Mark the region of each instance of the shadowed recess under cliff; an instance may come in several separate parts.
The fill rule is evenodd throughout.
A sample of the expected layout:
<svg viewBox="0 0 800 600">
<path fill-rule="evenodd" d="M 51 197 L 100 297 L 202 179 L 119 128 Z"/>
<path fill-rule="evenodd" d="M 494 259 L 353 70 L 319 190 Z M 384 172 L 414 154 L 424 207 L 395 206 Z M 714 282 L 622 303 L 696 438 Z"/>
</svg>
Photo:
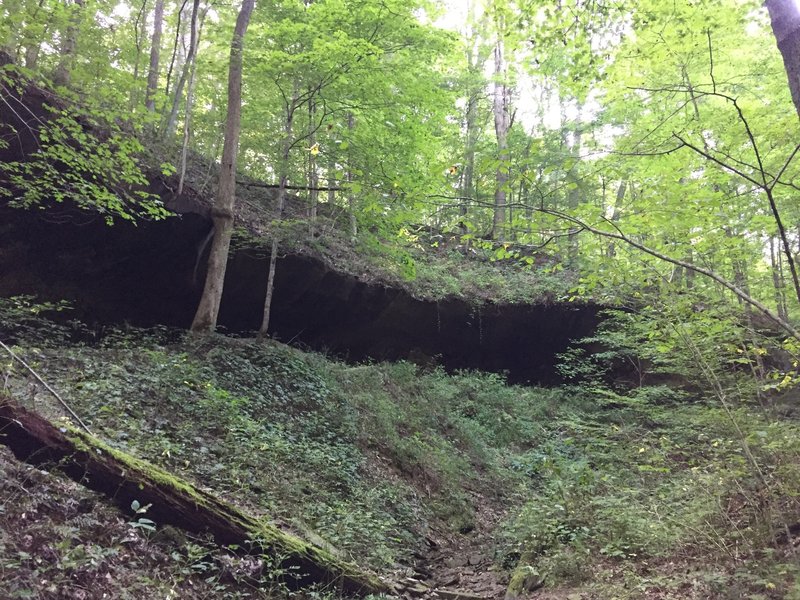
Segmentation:
<svg viewBox="0 0 800 600">
<path fill-rule="evenodd" d="M 440 364 L 449 370 L 472 369 L 507 373 L 511 382 L 557 383 L 556 357 L 571 341 L 592 334 L 598 323 L 599 306 L 566 304 L 542 305 L 484 305 L 477 308 L 458 298 L 435 302 L 418 300 L 405 291 L 359 280 L 355 277 L 333 271 L 322 262 L 306 256 L 292 255 L 279 259 L 270 333 L 280 341 L 303 344 L 318 351 L 327 351 L 350 361 L 409 359 L 422 364 Z M 102 220 L 66 210 L 26 211 L 1 208 L 0 217 L 0 296 L 32 294 L 43 300 L 67 299 L 77 308 L 77 317 L 88 323 L 127 323 L 138 326 L 163 325 L 189 327 L 202 290 L 204 256 L 197 257 L 211 223 L 199 214 L 186 214 L 159 222 L 106 226 Z M 258 329 L 261 318 L 269 258 L 253 251 L 238 250 L 229 263 L 219 322 L 224 331 L 242 333 Z"/>
</svg>

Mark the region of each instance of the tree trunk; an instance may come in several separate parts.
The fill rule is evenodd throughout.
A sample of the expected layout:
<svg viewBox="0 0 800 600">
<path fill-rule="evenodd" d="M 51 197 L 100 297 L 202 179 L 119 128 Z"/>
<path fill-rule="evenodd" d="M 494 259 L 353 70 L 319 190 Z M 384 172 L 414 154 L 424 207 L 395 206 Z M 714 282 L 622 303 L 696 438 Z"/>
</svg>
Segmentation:
<svg viewBox="0 0 800 600">
<path fill-rule="evenodd" d="M 503 241 L 506 216 L 506 188 L 508 180 L 508 135 L 511 123 L 510 114 L 510 89 L 507 83 L 507 68 L 504 53 L 504 44 L 502 36 L 502 28 L 498 27 L 497 39 L 494 51 L 494 78 L 493 109 L 495 130 L 497 142 L 497 155 L 498 165 L 496 170 L 495 201 L 492 232 L 492 239 Z"/>
<path fill-rule="evenodd" d="M 777 226 L 778 232 L 782 245 L 788 266 L 796 297 L 800 304 L 800 281 L 791 248 L 790 242 L 778 208 L 774 193 L 774 188 L 770 187 L 764 187 L 764 191 L 770 206 L 771 211 Z"/>
<path fill-rule="evenodd" d="M 142 42 L 146 28 L 146 18 L 147 0 L 143 0 L 134 23 L 134 30 L 136 54 L 135 55 L 133 77 L 133 83 L 130 96 L 130 107 L 132 111 L 137 106 L 139 94 L 138 86 L 139 78 L 139 73 L 142 51 Z"/>
<path fill-rule="evenodd" d="M 574 161 L 573 165 L 567 175 L 567 180 L 573 183 L 567 194 L 567 205 L 569 210 L 575 212 L 579 206 L 581 197 L 580 179 L 576 171 L 579 159 L 582 134 L 580 123 L 578 122 L 574 131 L 573 147 L 570 150 L 570 156 Z M 568 235 L 568 264 L 574 266 L 577 260 L 579 252 L 578 233 L 573 231 Z M 580 115 L 580 106 L 577 114 Z"/>
<path fill-rule="evenodd" d="M 797 112 L 800 117 L 800 8 L 795 0 L 766 0 L 766 5 L 770 16 L 773 32 L 779 49 L 783 58 L 784 65 L 793 102 Z"/>
<path fill-rule="evenodd" d="M 183 90 L 191 72 L 195 61 L 195 54 L 196 48 L 199 43 L 200 26 L 198 25 L 200 0 L 194 0 L 191 18 L 191 31 L 197 35 L 197 39 L 190 40 L 189 49 L 181 71 L 181 75 L 175 88 L 171 110 L 165 127 L 164 136 L 167 140 L 174 135 L 177 124 L 177 121 Z"/>
<path fill-rule="evenodd" d="M 169 66 L 167 72 L 165 87 L 165 96 L 169 97 L 170 93 L 173 71 L 175 67 L 179 41 L 181 36 L 183 24 L 183 14 L 188 0 L 183 0 L 183 1 L 177 13 L 177 19 L 173 44 Z"/>
<path fill-rule="evenodd" d="M 190 59 L 187 63 L 189 70 L 189 74 L 185 108 L 183 135 L 179 173 L 179 182 L 177 192 L 178 196 L 182 194 L 186 174 L 188 147 L 190 138 L 192 111 L 193 107 L 196 67 L 196 62 L 195 58 L 197 51 L 199 40 L 198 20 L 193 10 L 193 17 L 191 23 L 191 27 L 190 48 L 189 53 Z"/>
<path fill-rule="evenodd" d="M 278 228 L 283 215 L 288 181 L 289 157 L 293 141 L 292 136 L 294 114 L 297 107 L 297 90 L 295 89 L 291 101 L 287 106 L 287 114 L 285 124 L 285 135 L 282 147 L 279 186 L 277 192 L 275 222 Z M 271 312 L 271 306 L 274 290 L 274 280 L 276 271 L 277 255 L 279 247 L 278 236 L 278 231 L 273 231 L 270 259 L 262 321 L 257 337 L 259 341 L 267 338 Z"/>
<path fill-rule="evenodd" d="M 610 219 L 613 224 L 619 221 L 621 214 L 621 206 L 625 196 L 627 188 L 627 180 L 622 180 L 620 182 L 615 195 L 615 202 Z M 607 256 L 611 259 L 617 255 L 615 243 L 613 240 L 608 243 Z"/>
<path fill-rule="evenodd" d="M 297 588 L 318 584 L 334 586 L 343 592 L 360 596 L 389 593 L 388 586 L 372 575 L 362 572 L 355 566 L 341 561 L 324 551 L 289 535 L 259 518 L 254 518 L 231 505 L 156 466 L 111 447 L 94 437 L 64 424 L 56 427 L 44 418 L 20 406 L 8 397 L 0 396 L 0 442 L 9 447 L 18 459 L 40 466 L 58 469 L 77 482 L 107 497 L 125 511 L 129 511 L 133 501 L 150 506 L 147 515 L 160 526 L 171 525 L 196 534 L 210 533 L 218 544 L 237 547 L 238 552 L 275 557 L 281 568 L 299 576 L 285 579 L 290 587 Z"/>
<path fill-rule="evenodd" d="M 163 23 L 164 0 L 156 0 L 154 11 L 153 31 L 151 41 L 150 59 L 145 100 L 145 105 L 148 112 L 155 112 L 155 96 L 158 84 L 160 58 L 161 42 Z"/>
<path fill-rule="evenodd" d="M 83 18 L 84 0 L 74 0 L 74 6 L 67 25 L 61 45 L 60 52 L 60 59 L 55 71 L 53 80 L 56 85 L 63 86 L 68 86 L 71 79 L 71 73 L 75 55 L 78 35 L 81 22 Z"/>
<path fill-rule="evenodd" d="M 23 37 L 23 44 L 25 47 L 25 68 L 32 70 L 36 69 L 41 49 L 42 41 L 48 38 L 49 33 L 50 17 L 43 13 L 43 8 L 44 0 L 39 0 L 34 11 L 29 16 L 31 22 L 40 24 L 41 29 L 37 28 L 32 32 L 30 26 L 26 27 L 26 31 Z"/>
<path fill-rule="evenodd" d="M 319 177 L 316 160 L 316 152 L 318 152 L 317 141 L 315 133 L 316 123 L 316 103 L 309 100 L 309 145 L 311 149 L 309 152 L 308 161 L 309 210 L 309 218 L 310 222 L 309 227 L 310 231 L 313 235 L 317 214 Z"/>
<path fill-rule="evenodd" d="M 245 35 L 256 0 L 243 0 L 234 31 L 231 46 L 228 85 L 228 101 L 223 150 L 217 195 L 212 212 L 214 232 L 203 293 L 191 327 L 194 332 L 210 333 L 215 331 L 223 288 L 233 226 L 237 159 L 241 119 L 242 56 Z"/>
<path fill-rule="evenodd" d="M 35 42 L 31 42 L 26 48 L 25 57 L 25 68 L 32 70 L 36 69 L 38 63 L 38 59 L 40 51 L 40 44 Z"/>
<path fill-rule="evenodd" d="M 273 234 L 270 252 L 270 258 L 268 270 L 267 286 L 266 290 L 262 318 L 262 322 L 257 337 L 257 341 L 262 341 L 268 337 L 268 331 L 271 315 L 271 306 L 274 293 L 274 281 L 276 272 L 277 258 L 279 247 L 277 234 Z"/>
<path fill-rule="evenodd" d="M 358 232 L 358 226 L 356 214 L 356 200 L 352 189 L 348 189 L 348 200 L 349 214 L 350 234 L 351 242 L 355 243 Z M 352 152 L 348 149 L 346 180 L 349 185 L 353 182 Z M 355 123 L 355 119 L 353 113 L 348 113 L 347 120 L 348 133 L 352 140 Z M 350 147 L 352 149 L 352 141 Z"/>
<path fill-rule="evenodd" d="M 468 233 L 465 222 L 468 215 L 468 202 L 467 198 L 473 197 L 474 166 L 475 160 L 475 148 L 477 143 L 478 131 L 477 123 L 478 93 L 471 95 L 468 101 L 465 119 L 466 135 L 466 143 L 464 159 L 464 168 L 461 183 L 461 194 L 462 198 L 460 202 L 459 213 L 460 218 L 459 225 L 459 229 L 462 234 Z"/>
<path fill-rule="evenodd" d="M 776 251 L 775 238 L 770 235 L 769 242 L 771 265 L 771 269 L 775 298 L 776 306 L 778 314 L 783 320 L 788 320 L 788 312 L 786 303 L 785 284 L 783 277 L 783 270 L 780 250 Z"/>
</svg>

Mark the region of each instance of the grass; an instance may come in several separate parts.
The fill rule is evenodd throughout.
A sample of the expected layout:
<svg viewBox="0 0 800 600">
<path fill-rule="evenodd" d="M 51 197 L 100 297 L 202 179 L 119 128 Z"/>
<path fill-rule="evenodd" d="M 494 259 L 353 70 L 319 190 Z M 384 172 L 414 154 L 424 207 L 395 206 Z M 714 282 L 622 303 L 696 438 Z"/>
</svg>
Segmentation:
<svg viewBox="0 0 800 600">
<path fill-rule="evenodd" d="M 266 519 L 272 520 L 339 556 L 386 571 L 408 562 L 432 529 L 469 537 L 481 509 L 490 506 L 503 520 L 485 549 L 508 579 L 519 561 L 555 595 L 562 590 L 576 598 L 798 598 L 798 561 L 780 533 L 800 521 L 800 425 L 743 401 L 727 412 L 712 399 L 660 386 L 623 392 L 585 385 L 548 389 L 508 386 L 500 375 L 423 371 L 409 363 L 349 365 L 281 345 L 218 337 L 199 340 L 155 332 L 113 335 L 95 347 L 65 344 L 47 348 L 29 326 L 17 349 L 68 396 L 70 403 L 109 444 L 147 459 Z M 38 394 L 33 400 L 41 411 L 48 405 Z M 18 393 L 26 389 L 14 374 Z"/>
<path fill-rule="evenodd" d="M 578 273 L 556 269 L 552 257 L 534 258 L 512 254 L 499 256 L 496 250 L 503 247 L 493 242 L 462 241 L 455 235 L 446 243 L 425 235 L 405 236 L 387 241 L 382 241 L 366 232 L 355 245 L 345 233 L 334 228 L 325 229 L 325 234 L 318 237 L 309 234 L 307 221 L 284 223 L 285 251 L 315 256 L 338 272 L 354 275 L 361 280 L 407 290 L 414 297 L 429 301 L 438 301 L 453 298 L 463 299 L 478 305 L 484 303 L 515 304 L 548 304 L 574 295 L 571 290 L 578 285 Z M 235 247 L 259 248 L 268 249 L 269 239 L 239 229 L 234 240 Z"/>
</svg>

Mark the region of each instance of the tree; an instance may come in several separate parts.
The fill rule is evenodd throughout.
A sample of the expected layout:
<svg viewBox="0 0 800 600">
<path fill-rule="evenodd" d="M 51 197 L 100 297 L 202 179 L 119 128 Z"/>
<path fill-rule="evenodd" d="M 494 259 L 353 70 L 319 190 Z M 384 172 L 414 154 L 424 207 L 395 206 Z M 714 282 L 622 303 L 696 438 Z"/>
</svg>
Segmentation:
<svg viewBox="0 0 800 600">
<path fill-rule="evenodd" d="M 773 32 L 779 49 L 781 53 L 793 102 L 797 112 L 800 117 L 800 7 L 795 0 L 766 0 L 765 4 L 769 13 Z"/>
<path fill-rule="evenodd" d="M 255 4 L 255 0 L 243 0 L 234 30 L 231 44 L 228 81 L 228 104 L 225 125 L 223 153 L 218 190 L 212 213 L 214 232 L 209 258 L 203 293 L 191 327 L 193 332 L 210 333 L 215 331 L 223 288 L 234 218 L 236 172 L 241 120 L 241 99 L 244 39 Z"/>
<path fill-rule="evenodd" d="M 80 26 L 83 19 L 84 6 L 85 4 L 84 0 L 74 0 L 74 4 L 72 4 L 71 13 L 63 32 L 60 50 L 60 58 L 53 77 L 55 85 L 68 86 L 70 82 L 72 67 L 76 52 L 76 47 L 78 40 Z"/>
<path fill-rule="evenodd" d="M 164 6 L 164 0 L 156 0 L 154 12 L 153 28 L 147 84 L 145 99 L 145 104 L 148 111 L 155 112 L 155 96 L 158 86 L 160 58 L 161 42 Z"/>
<path fill-rule="evenodd" d="M 191 79 L 189 87 L 192 88 L 197 50 L 200 39 L 200 26 L 199 22 L 201 18 L 200 5 L 200 0 L 193 0 L 190 21 L 190 38 L 187 56 L 183 64 L 179 78 L 174 90 L 171 108 L 164 131 L 164 135 L 168 139 L 174 135 L 177 124 L 181 100 L 183 96 L 183 91 L 187 81 Z M 191 94 L 187 93 L 186 110 L 187 115 L 191 112 L 190 99 Z M 176 48 L 179 35 L 176 35 Z M 180 28 L 179 22 L 178 33 Z"/>
<path fill-rule="evenodd" d="M 492 235 L 494 239 L 503 240 L 505 236 L 504 231 L 506 224 L 506 200 L 508 177 L 508 136 L 511 125 L 510 100 L 510 89 L 507 81 L 508 73 L 505 58 L 505 46 L 502 36 L 501 27 L 498 27 L 497 39 L 494 50 L 494 75 L 493 106 L 495 131 L 497 142 L 497 159 L 495 193 L 495 206 L 493 220 Z"/>
</svg>

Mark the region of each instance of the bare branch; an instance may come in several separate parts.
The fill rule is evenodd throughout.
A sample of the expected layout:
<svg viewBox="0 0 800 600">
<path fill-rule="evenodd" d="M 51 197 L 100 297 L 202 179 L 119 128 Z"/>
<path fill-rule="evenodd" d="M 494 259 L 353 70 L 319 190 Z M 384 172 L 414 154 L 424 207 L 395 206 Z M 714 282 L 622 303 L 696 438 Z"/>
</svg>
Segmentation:
<svg viewBox="0 0 800 600">
<path fill-rule="evenodd" d="M 789 166 L 792 161 L 800 149 L 800 143 L 794 149 L 770 184 L 768 186 L 769 189 L 773 189 L 778 182 L 779 182 L 780 178 Z"/>
<path fill-rule="evenodd" d="M 693 144 L 685 140 L 677 134 L 673 134 L 675 138 L 679 140 L 682 144 L 684 146 L 689 148 L 706 159 L 735 174 L 763 190 L 765 186 L 765 183 L 761 183 L 749 175 L 727 163 L 718 159 L 709 152 L 700 148 Z"/>
<path fill-rule="evenodd" d="M 600 236 L 619 240 L 645 253 L 658 259 L 684 268 L 703 275 L 719 284 L 733 293 L 744 302 L 755 308 L 775 324 L 798 341 L 800 341 L 800 332 L 789 323 L 770 310 L 767 306 L 749 295 L 739 287 L 723 278 L 715 272 L 709 269 L 701 267 L 689 262 L 674 258 L 640 243 L 627 236 L 614 224 L 616 233 L 602 230 L 592 226 L 577 218 L 557 210 L 547 209 L 537 209 L 542 213 L 566 220 L 585 230 Z"/>
</svg>

